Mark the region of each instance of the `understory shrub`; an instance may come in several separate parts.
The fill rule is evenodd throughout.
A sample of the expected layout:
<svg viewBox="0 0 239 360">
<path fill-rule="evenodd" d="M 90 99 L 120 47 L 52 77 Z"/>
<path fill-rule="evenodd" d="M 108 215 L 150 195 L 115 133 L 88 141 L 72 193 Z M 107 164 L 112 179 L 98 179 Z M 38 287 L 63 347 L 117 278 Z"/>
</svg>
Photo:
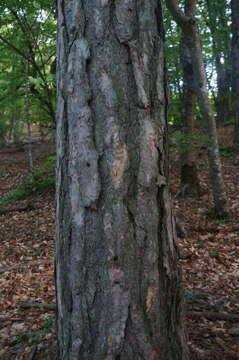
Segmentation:
<svg viewBox="0 0 239 360">
<path fill-rule="evenodd" d="M 54 188 L 55 184 L 55 172 L 56 156 L 49 156 L 45 164 L 42 165 L 39 169 L 35 170 L 31 176 L 27 176 L 22 182 L 18 188 L 15 192 L 9 194 L 0 200 L 0 205 L 8 202 L 13 202 L 24 199 L 29 195 L 35 193 L 39 193 L 45 190 L 50 188 Z"/>
</svg>

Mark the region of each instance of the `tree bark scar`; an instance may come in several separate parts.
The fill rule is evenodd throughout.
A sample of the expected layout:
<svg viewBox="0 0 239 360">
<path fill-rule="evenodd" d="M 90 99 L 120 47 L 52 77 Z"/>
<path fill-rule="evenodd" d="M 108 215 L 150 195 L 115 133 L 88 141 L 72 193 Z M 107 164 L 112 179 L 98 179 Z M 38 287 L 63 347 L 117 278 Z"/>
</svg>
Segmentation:
<svg viewBox="0 0 239 360">
<path fill-rule="evenodd" d="M 147 109 L 148 108 L 150 103 L 149 100 L 146 89 L 145 77 L 144 72 L 142 60 L 136 47 L 133 47 L 131 43 L 130 46 L 130 52 L 131 60 L 133 67 L 134 75 L 137 88 L 139 106 L 145 109 Z"/>
<path fill-rule="evenodd" d="M 125 336 L 126 325 L 129 313 L 130 295 L 130 291 L 125 286 L 125 276 L 124 272 L 120 267 L 116 266 L 111 266 L 109 269 L 109 277 L 111 285 L 111 289 L 112 315 L 112 320 L 111 318 L 108 340 L 108 356 L 113 355 L 117 355 L 122 347 Z"/>
<path fill-rule="evenodd" d="M 93 139 L 93 125 L 92 121 L 91 110 L 88 104 L 91 97 L 91 93 L 86 72 L 86 65 L 87 61 L 90 57 L 90 52 L 86 39 L 77 39 L 72 46 L 70 54 L 68 58 L 68 75 L 69 79 L 68 96 L 68 105 L 69 103 L 68 115 L 71 120 L 69 123 L 69 131 L 71 148 L 70 155 L 71 161 L 69 165 L 69 171 L 71 178 L 71 189 L 72 209 L 74 214 L 78 214 L 78 209 L 82 206 L 88 207 L 95 206 L 100 192 L 100 184 L 98 170 L 98 157 Z"/>
<path fill-rule="evenodd" d="M 158 138 L 157 133 L 153 127 L 152 123 L 150 120 L 150 115 L 149 115 L 143 111 L 139 110 L 140 114 L 140 118 L 142 115 L 142 119 L 140 122 L 141 130 L 141 134 L 140 139 L 141 137 L 140 155 L 141 163 L 138 176 L 139 182 L 142 186 L 149 187 L 154 183 L 155 184 L 157 180 L 159 170 L 158 167 L 158 152 L 157 148 Z"/>
</svg>

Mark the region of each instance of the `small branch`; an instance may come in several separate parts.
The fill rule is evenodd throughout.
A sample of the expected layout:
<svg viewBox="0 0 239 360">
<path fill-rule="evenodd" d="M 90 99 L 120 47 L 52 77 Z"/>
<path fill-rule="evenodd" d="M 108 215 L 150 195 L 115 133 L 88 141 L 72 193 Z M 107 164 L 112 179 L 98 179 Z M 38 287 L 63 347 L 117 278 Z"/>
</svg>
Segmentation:
<svg viewBox="0 0 239 360">
<path fill-rule="evenodd" d="M 228 353 L 212 350 L 206 350 L 198 347 L 191 343 L 189 346 L 192 354 L 193 355 L 193 359 L 195 358 L 199 360 L 219 359 L 224 360 L 238 360 L 239 358 L 239 354 L 234 352 L 230 353 Z"/>
<path fill-rule="evenodd" d="M 33 303 L 23 303 L 19 306 L 24 309 L 33 308 L 37 308 L 46 309 L 51 311 L 55 311 L 56 309 L 56 305 L 54 304 L 49 304 Z"/>
<path fill-rule="evenodd" d="M 20 263 L 15 265 L 4 267 L 0 267 L 0 274 L 6 272 L 13 270 L 22 268 L 30 266 L 36 266 L 49 264 L 53 264 L 53 260 L 51 260 L 47 259 L 49 260 L 36 261 L 32 261 L 24 263 Z"/>
<path fill-rule="evenodd" d="M 0 208 L 0 216 L 3 215 L 4 215 L 11 212 L 16 212 L 14 211 L 18 212 L 27 211 L 35 210 L 36 208 L 30 204 L 27 204 L 29 205 L 19 207 L 7 208 Z"/>
<path fill-rule="evenodd" d="M 218 320 L 227 321 L 238 322 L 239 320 L 239 314 L 237 314 L 221 312 L 205 311 L 206 312 L 191 311 L 187 311 L 186 314 L 188 317 L 197 318 L 204 317 L 208 319 L 209 320 Z"/>
<path fill-rule="evenodd" d="M 239 335 L 239 327 L 234 327 L 230 329 L 229 328 L 228 332 L 230 335 L 238 337 Z"/>
<path fill-rule="evenodd" d="M 24 319 L 20 318 L 12 318 L 4 315 L 0 315 L 0 321 L 9 321 L 16 322 L 14 321 L 18 322 L 16 321 L 21 321 Z"/>
<path fill-rule="evenodd" d="M 190 16 L 194 17 L 196 12 L 197 0 L 185 0 L 185 14 L 186 16 Z"/>
<path fill-rule="evenodd" d="M 0 40 L 2 40 L 7 46 L 13 50 L 18 54 L 21 56 L 26 60 L 31 62 L 32 64 L 32 60 L 25 55 L 21 50 L 15 47 L 15 46 L 2 36 L 0 34 Z"/>
<path fill-rule="evenodd" d="M 168 9 L 171 13 L 174 19 L 181 27 L 185 27 L 192 19 L 190 16 L 186 16 L 183 12 L 179 7 L 178 2 L 177 0 L 166 0 L 166 5 Z"/>
</svg>

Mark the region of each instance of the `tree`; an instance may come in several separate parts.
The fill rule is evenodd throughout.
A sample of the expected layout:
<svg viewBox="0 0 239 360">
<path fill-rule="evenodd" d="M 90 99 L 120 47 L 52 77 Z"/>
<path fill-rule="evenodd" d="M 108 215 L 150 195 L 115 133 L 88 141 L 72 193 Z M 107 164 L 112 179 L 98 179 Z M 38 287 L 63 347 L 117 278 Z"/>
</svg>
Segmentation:
<svg viewBox="0 0 239 360">
<path fill-rule="evenodd" d="M 213 56 L 216 68 L 217 78 L 217 95 L 216 100 L 217 120 L 218 124 L 222 125 L 229 120 L 230 112 L 230 75 L 231 71 L 230 36 L 230 28 L 228 25 L 228 0 L 206 0 L 206 14 L 205 18 L 211 33 L 212 39 L 212 44 Z"/>
<path fill-rule="evenodd" d="M 232 27 L 232 96 L 233 112 L 233 116 L 235 124 L 235 130 L 234 143 L 238 151 L 239 148 L 239 105 L 238 101 L 239 97 L 239 3 L 235 0 L 231 0 Z"/>
<path fill-rule="evenodd" d="M 26 75 L 25 88 L 24 115 L 27 126 L 28 140 L 28 166 L 30 174 L 32 175 L 34 170 L 33 165 L 32 146 L 32 133 L 31 129 L 30 112 L 30 106 L 29 108 L 30 102 L 30 97 L 29 99 L 30 92 L 30 88 L 28 78 L 29 65 L 27 61 L 26 66 Z"/>
<path fill-rule="evenodd" d="M 183 126 L 183 145 L 181 151 L 181 196 L 200 196 L 200 186 L 195 158 L 193 149 L 191 143 L 191 141 L 193 134 L 195 120 L 196 100 L 196 96 L 194 80 L 194 74 L 191 54 L 189 49 L 188 44 L 190 40 L 187 34 L 183 33 L 181 40 L 181 52 L 180 56 L 183 73 L 183 85 L 184 89 L 183 108 L 183 118 L 182 122 Z M 185 8 L 186 15 L 190 9 Z"/>
<path fill-rule="evenodd" d="M 160 1 L 126 1 L 120 0 L 115 2 L 90 0 L 86 2 L 63 0 L 58 3 L 58 76 L 57 145 L 58 153 L 57 176 L 57 229 L 56 252 L 56 279 L 58 314 L 58 339 L 60 359 L 83 360 L 100 359 L 117 360 L 162 359 L 167 360 L 188 359 L 182 322 L 182 298 L 177 257 L 177 245 L 171 209 L 167 178 L 168 171 L 167 150 L 166 95 L 164 69 L 162 5 Z"/>
<path fill-rule="evenodd" d="M 188 45 L 190 49 L 193 67 L 195 87 L 197 95 L 198 102 L 204 123 L 203 125 L 205 133 L 208 137 L 208 145 L 207 147 L 211 181 L 214 201 L 214 212 L 216 217 L 221 218 L 228 216 L 228 210 L 227 197 L 225 191 L 224 183 L 222 175 L 221 163 L 218 144 L 216 125 L 212 108 L 209 98 L 207 86 L 207 80 L 205 68 L 203 60 L 200 40 L 195 15 L 197 0 L 184 0 L 190 10 L 188 13 L 191 15 L 186 15 L 179 7 L 177 0 L 166 0 L 166 3 L 175 20 L 181 28 L 183 33 L 188 37 Z"/>
<path fill-rule="evenodd" d="M 169 93 L 170 101 L 168 109 L 168 114 L 169 124 L 174 125 L 180 125 L 182 120 L 182 112 L 183 94 L 182 83 L 183 79 L 179 53 L 180 51 L 180 32 L 177 25 L 173 20 L 171 15 L 166 8 L 164 12 L 165 24 L 165 31 L 166 35 L 165 48 L 165 55 L 167 67 L 167 74 Z"/>
</svg>

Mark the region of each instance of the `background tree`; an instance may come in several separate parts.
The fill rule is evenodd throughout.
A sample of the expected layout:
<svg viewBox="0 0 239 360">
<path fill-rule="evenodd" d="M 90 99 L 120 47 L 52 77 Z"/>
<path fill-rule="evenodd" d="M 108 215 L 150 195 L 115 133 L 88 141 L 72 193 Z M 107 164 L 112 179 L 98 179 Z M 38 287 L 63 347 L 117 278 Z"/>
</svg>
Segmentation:
<svg viewBox="0 0 239 360">
<path fill-rule="evenodd" d="M 186 15 L 180 9 L 177 0 L 166 0 L 166 3 L 175 20 L 181 28 L 183 33 L 188 36 L 189 41 L 188 45 L 190 49 L 193 67 L 195 87 L 197 95 L 198 102 L 204 123 L 204 130 L 209 139 L 207 147 L 211 179 L 214 201 L 214 210 L 215 214 L 218 218 L 222 218 L 228 215 L 228 208 L 227 201 L 222 174 L 217 135 L 216 125 L 212 108 L 209 98 L 207 86 L 207 80 L 205 68 L 203 60 L 200 40 L 195 16 L 197 1 L 195 0 L 185 0 L 185 3 L 188 4 L 187 8 L 190 8 L 190 16 Z"/>
<path fill-rule="evenodd" d="M 196 104 L 195 79 L 191 54 L 188 45 L 190 39 L 188 35 L 183 32 L 181 39 L 181 49 L 180 58 L 183 71 L 183 88 L 184 90 L 182 119 L 183 129 L 183 134 L 181 144 L 181 196 L 199 196 L 200 192 L 200 187 L 194 153 L 194 150 L 192 146 L 192 141 L 194 132 L 196 108 Z M 190 7 L 188 8 L 186 3 L 185 14 L 190 13 Z"/>
<path fill-rule="evenodd" d="M 29 64 L 30 63 L 26 62 L 26 76 L 25 85 L 24 104 L 24 115 L 27 127 L 28 145 L 28 165 L 30 174 L 34 173 L 33 172 L 33 165 L 32 146 L 32 132 L 30 118 L 30 96 L 29 98 L 30 93 L 30 89 L 29 82 L 28 78 Z"/>
<path fill-rule="evenodd" d="M 77 0 L 71 1 L 60 1 L 58 8 L 59 33 L 58 42 L 58 88 L 57 137 L 58 141 L 56 275 L 58 314 L 58 333 L 59 355 L 61 359 L 133 359 L 165 360 L 188 359 L 182 324 L 182 304 L 177 257 L 177 248 L 167 183 L 168 164 L 167 159 L 167 141 L 166 104 L 163 43 L 163 25 L 161 2 L 157 0 L 147 1 L 117 1 L 112 7 L 110 2 L 92 0 L 82 3 Z"/>
<path fill-rule="evenodd" d="M 234 142 L 237 149 L 239 149 L 239 3 L 235 0 L 231 0 L 231 5 L 232 27 L 232 93 L 233 113 L 233 117 L 235 124 L 235 133 Z"/>
<path fill-rule="evenodd" d="M 206 11 L 204 10 L 203 14 L 206 19 L 206 22 L 210 30 L 212 41 L 212 46 L 213 60 L 214 60 L 217 77 L 217 95 L 215 101 L 217 116 L 217 122 L 221 125 L 226 123 L 230 118 L 230 101 L 231 93 L 230 89 L 231 67 L 231 52 L 230 35 L 231 33 L 229 23 L 229 4 L 227 0 L 206 0 Z"/>
<path fill-rule="evenodd" d="M 169 103 L 169 113 L 170 125 L 179 126 L 181 125 L 182 118 L 183 98 L 183 90 L 182 86 L 183 78 L 182 70 L 180 62 L 180 31 L 177 25 L 173 20 L 171 15 L 169 11 L 165 8 L 165 25 L 166 33 L 165 54 L 167 66 L 167 74 L 169 93 L 170 102 Z"/>
</svg>

